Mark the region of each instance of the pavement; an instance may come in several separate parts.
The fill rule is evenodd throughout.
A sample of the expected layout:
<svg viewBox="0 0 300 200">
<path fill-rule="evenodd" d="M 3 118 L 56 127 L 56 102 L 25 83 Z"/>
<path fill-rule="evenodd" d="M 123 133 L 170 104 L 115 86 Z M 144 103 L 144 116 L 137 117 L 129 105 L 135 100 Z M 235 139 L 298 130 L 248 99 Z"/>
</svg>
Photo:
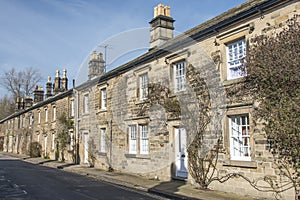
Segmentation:
<svg viewBox="0 0 300 200">
<path fill-rule="evenodd" d="M 172 199 L 190 199 L 213 200 L 249 200 L 258 199 L 248 196 L 243 196 L 232 193 L 230 193 L 212 190 L 204 190 L 198 189 L 194 186 L 185 182 L 172 180 L 172 181 L 165 182 L 157 180 L 151 180 L 141 176 L 136 175 L 117 172 L 110 172 L 96 168 L 92 168 L 86 165 L 75 165 L 71 163 L 63 163 L 59 161 L 41 158 L 31 158 L 25 155 L 15 154 L 5 152 L 1 152 L 1 156 L 2 155 L 9 157 L 13 157 L 16 159 L 21 159 L 32 164 L 41 165 L 54 168 L 60 169 L 65 171 L 82 175 L 90 177 L 94 179 L 106 182 L 117 186 L 135 189 L 147 192 L 152 193 Z"/>
</svg>

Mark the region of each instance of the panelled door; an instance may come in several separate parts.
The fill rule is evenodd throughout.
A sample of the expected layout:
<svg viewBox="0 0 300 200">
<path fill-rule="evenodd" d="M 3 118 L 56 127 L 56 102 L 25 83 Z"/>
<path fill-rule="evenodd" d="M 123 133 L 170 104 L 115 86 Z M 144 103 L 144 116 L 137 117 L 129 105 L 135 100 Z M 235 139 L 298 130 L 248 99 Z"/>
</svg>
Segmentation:
<svg viewBox="0 0 300 200">
<path fill-rule="evenodd" d="M 188 174 L 187 165 L 187 149 L 186 144 L 187 146 L 186 139 L 186 130 L 183 128 L 175 128 L 175 156 L 176 172 L 176 176 L 182 178 L 187 178 Z"/>
</svg>

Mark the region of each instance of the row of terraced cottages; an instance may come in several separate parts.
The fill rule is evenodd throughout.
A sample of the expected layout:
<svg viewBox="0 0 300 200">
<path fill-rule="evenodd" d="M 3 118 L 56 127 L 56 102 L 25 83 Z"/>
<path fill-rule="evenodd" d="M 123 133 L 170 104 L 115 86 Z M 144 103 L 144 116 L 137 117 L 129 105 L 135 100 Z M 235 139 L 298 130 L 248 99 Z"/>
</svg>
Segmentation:
<svg viewBox="0 0 300 200">
<path fill-rule="evenodd" d="M 115 170 L 128 173 L 132 173 L 163 180 L 180 179 L 194 183 L 188 169 L 187 149 L 201 121 L 199 112 L 203 112 L 201 103 L 208 103 L 211 119 L 206 127 L 210 135 L 205 136 L 207 150 L 214 148 L 218 138 L 222 138 L 222 149 L 219 153 L 217 167 L 219 176 L 234 172 L 241 174 L 254 182 L 264 177 L 268 176 L 280 182 L 281 178 L 272 164 L 272 157 L 267 148 L 267 141 L 264 137 L 259 124 L 254 126 L 251 115 L 254 103 L 249 96 L 230 96 L 226 93 L 243 81 L 246 73 L 240 69 L 241 61 L 247 53 L 248 42 L 250 38 L 262 34 L 267 34 L 275 28 L 284 24 L 286 20 L 299 13 L 300 3 L 295 0 L 251 0 L 220 15 L 173 38 L 174 21 L 170 15 L 170 7 L 159 4 L 154 10 L 154 17 L 150 22 L 150 48 L 148 52 L 125 64 L 105 73 L 105 63 L 100 53 L 93 52 L 90 57 L 88 81 L 74 88 L 67 90 L 66 71 L 61 79 L 58 71 L 55 77 L 53 91 L 50 77 L 46 85 L 46 95 L 41 88 L 37 88 L 33 98 L 20 99 L 16 102 L 19 109 L 12 115 L 0 121 L 0 132 L 4 151 L 19 153 L 28 153 L 30 142 L 39 142 L 42 149 L 42 156 L 61 159 L 61 155 L 57 155 L 59 135 L 64 125 L 60 117 L 65 116 L 69 136 L 64 153 L 65 160 L 81 164 L 88 163 L 98 168 Z M 273 192 L 261 192 L 251 187 L 249 183 L 241 178 L 233 178 L 223 183 L 213 182 L 209 188 L 259 197 L 273 197 Z M 281 196 L 285 199 L 293 199 L 293 190 L 288 190 Z"/>
</svg>

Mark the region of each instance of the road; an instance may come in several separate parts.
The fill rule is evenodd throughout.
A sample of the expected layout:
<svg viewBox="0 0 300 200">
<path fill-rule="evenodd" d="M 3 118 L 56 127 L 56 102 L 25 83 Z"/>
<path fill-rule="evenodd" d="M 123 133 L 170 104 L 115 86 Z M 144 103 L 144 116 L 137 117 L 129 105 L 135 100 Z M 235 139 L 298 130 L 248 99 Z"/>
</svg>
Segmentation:
<svg viewBox="0 0 300 200">
<path fill-rule="evenodd" d="M 165 199 L 161 197 L 143 192 L 125 188 L 102 182 L 76 174 L 56 169 L 38 165 L 36 165 L 17 159 L 5 156 L 0 154 L 0 199 L 13 200 L 87 200 L 110 199 L 139 199 L 143 200 L 150 199 Z"/>
</svg>

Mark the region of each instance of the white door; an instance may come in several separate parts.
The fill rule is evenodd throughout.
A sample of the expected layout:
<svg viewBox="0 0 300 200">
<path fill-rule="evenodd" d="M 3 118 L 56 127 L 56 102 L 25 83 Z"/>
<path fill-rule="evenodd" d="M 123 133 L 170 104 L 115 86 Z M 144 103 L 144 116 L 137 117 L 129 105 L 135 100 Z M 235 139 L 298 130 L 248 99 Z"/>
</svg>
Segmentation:
<svg viewBox="0 0 300 200">
<path fill-rule="evenodd" d="M 44 139 L 44 155 L 46 158 L 47 154 L 47 136 L 45 136 Z"/>
<path fill-rule="evenodd" d="M 88 163 L 88 140 L 89 138 L 87 133 L 85 134 L 84 135 L 84 163 Z"/>
<path fill-rule="evenodd" d="M 13 137 L 10 135 L 9 137 L 8 150 L 10 152 L 12 152 L 13 141 Z"/>
<path fill-rule="evenodd" d="M 183 178 L 187 178 L 188 174 L 187 163 L 187 156 L 186 137 L 186 130 L 183 128 L 175 128 L 175 154 L 176 176 L 179 177 Z"/>
</svg>

